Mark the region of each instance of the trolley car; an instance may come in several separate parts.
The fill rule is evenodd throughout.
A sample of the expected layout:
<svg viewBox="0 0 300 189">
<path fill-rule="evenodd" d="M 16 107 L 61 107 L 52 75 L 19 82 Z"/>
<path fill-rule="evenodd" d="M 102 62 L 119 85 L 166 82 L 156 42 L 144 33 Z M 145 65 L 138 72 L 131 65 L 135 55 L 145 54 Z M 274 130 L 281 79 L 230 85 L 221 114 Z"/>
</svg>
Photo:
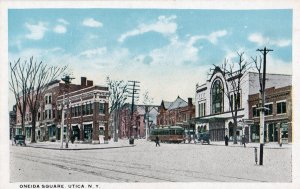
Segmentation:
<svg viewBox="0 0 300 189">
<path fill-rule="evenodd" d="M 155 142 L 156 136 L 158 136 L 161 142 L 179 143 L 183 142 L 184 140 L 184 130 L 182 127 L 178 126 L 171 126 L 162 128 L 154 129 L 150 132 L 150 140 Z"/>
</svg>

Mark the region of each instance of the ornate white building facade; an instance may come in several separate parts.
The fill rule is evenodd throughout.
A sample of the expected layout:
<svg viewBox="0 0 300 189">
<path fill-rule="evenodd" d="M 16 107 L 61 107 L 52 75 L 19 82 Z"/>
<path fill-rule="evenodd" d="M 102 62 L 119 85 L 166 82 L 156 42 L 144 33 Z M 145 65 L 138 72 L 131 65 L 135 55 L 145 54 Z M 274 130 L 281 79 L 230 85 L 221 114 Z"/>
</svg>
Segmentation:
<svg viewBox="0 0 300 189">
<path fill-rule="evenodd" d="M 231 141 L 233 138 L 233 123 L 232 114 L 230 110 L 230 105 L 229 100 L 225 93 L 230 92 L 234 90 L 229 83 L 228 88 L 228 92 L 225 85 L 225 80 L 222 74 L 222 70 L 218 67 L 216 67 L 213 73 L 207 81 L 200 85 L 196 84 L 195 101 L 196 110 L 195 113 L 195 118 L 196 130 L 200 131 L 207 130 L 210 132 L 212 142 L 213 141 L 223 141 L 226 134 Z M 248 140 L 251 138 L 251 125 L 249 125 L 249 110 L 250 112 L 248 100 L 250 94 L 251 95 L 259 93 L 259 77 L 258 73 L 250 72 L 246 72 L 242 77 L 240 90 L 235 97 L 230 96 L 236 99 L 238 110 L 237 116 L 238 124 L 236 133 L 239 140 L 242 135 L 245 135 Z M 278 88 L 292 85 L 292 75 L 274 74 L 266 74 L 266 88 L 270 88 L 273 87 Z"/>
</svg>

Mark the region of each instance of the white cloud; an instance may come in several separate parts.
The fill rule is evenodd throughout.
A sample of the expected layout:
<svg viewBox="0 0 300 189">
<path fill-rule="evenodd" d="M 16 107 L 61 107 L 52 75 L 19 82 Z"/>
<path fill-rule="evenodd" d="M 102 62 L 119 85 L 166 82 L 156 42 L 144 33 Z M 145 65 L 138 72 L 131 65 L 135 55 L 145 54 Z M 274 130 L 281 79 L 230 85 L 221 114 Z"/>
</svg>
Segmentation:
<svg viewBox="0 0 300 189">
<path fill-rule="evenodd" d="M 274 45 L 278 47 L 286 47 L 291 45 L 291 40 L 289 39 L 272 39 L 268 37 L 261 35 L 263 34 L 258 33 L 254 33 L 248 36 L 248 40 L 255 43 L 259 46 Z"/>
<path fill-rule="evenodd" d="M 45 33 L 47 30 L 46 23 L 42 22 L 38 22 L 38 24 L 37 25 L 26 23 L 25 22 L 25 27 L 31 32 L 25 36 L 26 38 L 35 40 L 39 40 L 43 38 Z"/>
<path fill-rule="evenodd" d="M 56 25 L 54 29 L 52 30 L 56 33 L 62 34 L 67 32 L 67 28 L 65 26 L 61 25 Z"/>
<path fill-rule="evenodd" d="M 155 32 L 160 33 L 166 35 L 174 34 L 175 33 L 177 29 L 177 24 L 173 21 L 177 18 L 174 15 L 169 17 L 163 16 L 159 16 L 157 21 L 155 23 L 147 24 L 140 24 L 137 28 L 127 32 L 121 35 L 118 40 L 119 42 L 123 42 L 125 40 L 129 37 L 131 37 L 143 34 L 149 32 Z"/>
<path fill-rule="evenodd" d="M 291 62 L 287 62 L 281 59 L 277 58 L 276 58 L 270 54 L 270 56 L 268 53 L 267 59 L 267 63 L 266 67 L 267 73 L 285 74 L 290 74 L 291 76 L 293 71 L 292 68 L 292 64 Z"/>
<path fill-rule="evenodd" d="M 149 54 L 149 55 L 152 59 L 152 64 L 161 65 L 181 65 L 187 63 L 194 63 L 198 61 L 199 59 L 198 53 L 199 49 L 198 48 L 193 46 L 194 44 L 189 42 L 181 41 L 176 37 L 172 37 L 171 40 L 170 44 L 167 45 L 161 48 L 159 48 L 152 50 Z"/>
<path fill-rule="evenodd" d="M 102 55 L 106 54 L 107 50 L 107 48 L 106 47 L 102 47 L 102 48 L 91 49 L 84 51 L 78 55 L 80 56 L 84 56 L 88 58 L 94 58 L 96 56 Z"/>
<path fill-rule="evenodd" d="M 193 44 L 199 40 L 204 39 L 208 40 L 209 42 L 213 44 L 217 44 L 218 40 L 218 38 L 220 38 L 225 36 L 229 33 L 225 30 L 219 30 L 214 32 L 213 32 L 208 35 L 201 35 L 191 36 L 189 43 Z"/>
<path fill-rule="evenodd" d="M 61 18 L 57 20 L 59 22 L 63 24 L 68 25 L 70 23 L 64 19 Z"/>
<path fill-rule="evenodd" d="M 82 24 L 85 26 L 92 27 L 101 27 L 104 25 L 102 23 L 98 21 L 93 18 L 86 18 L 83 22 Z"/>
</svg>

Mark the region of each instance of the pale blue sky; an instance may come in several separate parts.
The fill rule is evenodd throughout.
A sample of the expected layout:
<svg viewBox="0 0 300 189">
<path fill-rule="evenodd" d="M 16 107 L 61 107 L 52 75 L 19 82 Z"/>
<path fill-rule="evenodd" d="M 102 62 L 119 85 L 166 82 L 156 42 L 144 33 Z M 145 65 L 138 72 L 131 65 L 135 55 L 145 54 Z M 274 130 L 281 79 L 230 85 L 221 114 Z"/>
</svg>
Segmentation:
<svg viewBox="0 0 300 189">
<path fill-rule="evenodd" d="M 195 83 L 205 83 L 206 73 L 213 64 L 221 64 L 225 58 L 234 61 L 236 57 L 236 51 L 245 52 L 247 58 L 258 55 L 255 49 L 267 46 L 275 51 L 268 54 L 268 72 L 288 74 L 292 74 L 292 10 L 286 10 L 215 10 L 147 9 L 19 9 L 9 9 L 8 26 L 9 60 L 12 61 L 20 57 L 25 58 L 33 56 L 49 64 L 68 64 L 73 71 L 78 84 L 80 76 L 86 76 L 97 84 L 103 84 L 107 75 L 114 79 L 133 80 L 140 80 L 142 91 L 148 90 L 157 104 L 162 100 L 175 100 L 178 95 L 184 98 L 194 97 Z"/>
</svg>

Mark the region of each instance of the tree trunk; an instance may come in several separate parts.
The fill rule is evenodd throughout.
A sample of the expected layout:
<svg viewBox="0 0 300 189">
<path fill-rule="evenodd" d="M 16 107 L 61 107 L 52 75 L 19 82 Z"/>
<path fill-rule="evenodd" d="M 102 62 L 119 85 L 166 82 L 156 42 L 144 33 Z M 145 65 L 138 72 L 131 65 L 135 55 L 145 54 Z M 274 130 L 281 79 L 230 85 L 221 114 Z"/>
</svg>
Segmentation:
<svg viewBox="0 0 300 189">
<path fill-rule="evenodd" d="M 238 119 L 234 118 L 233 132 L 234 145 L 235 144 L 237 144 L 237 138 L 236 134 L 237 124 L 237 120 Z"/>
<path fill-rule="evenodd" d="M 22 121 L 21 125 L 22 133 L 20 134 L 25 135 L 25 122 L 24 115 L 21 115 L 21 123 Z"/>
<path fill-rule="evenodd" d="M 35 135 L 36 121 L 36 115 L 32 114 L 32 129 L 31 133 L 32 131 L 31 136 L 31 143 L 36 143 Z"/>
</svg>

